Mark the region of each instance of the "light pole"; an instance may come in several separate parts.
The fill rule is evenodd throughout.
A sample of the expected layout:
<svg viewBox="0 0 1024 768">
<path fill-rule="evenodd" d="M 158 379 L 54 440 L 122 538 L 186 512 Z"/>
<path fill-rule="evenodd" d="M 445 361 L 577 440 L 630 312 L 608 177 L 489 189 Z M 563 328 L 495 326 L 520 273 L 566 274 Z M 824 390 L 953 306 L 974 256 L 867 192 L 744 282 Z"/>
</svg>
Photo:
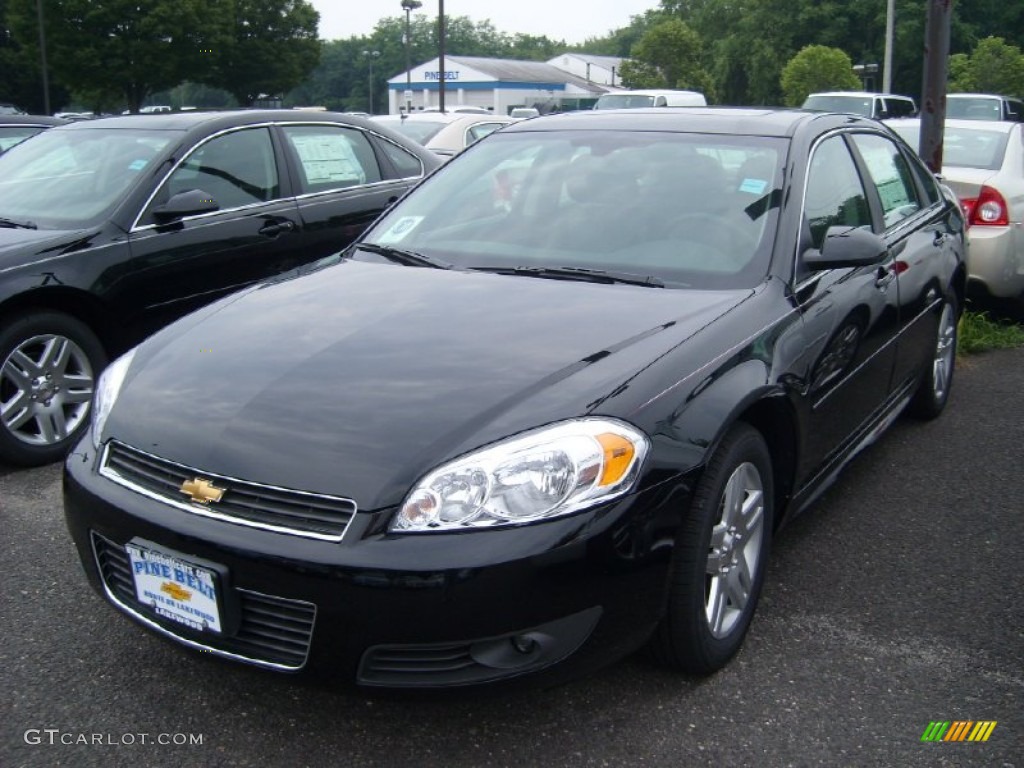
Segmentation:
<svg viewBox="0 0 1024 768">
<path fill-rule="evenodd" d="M 882 89 L 883 93 L 888 93 L 891 91 L 892 71 L 892 64 L 894 35 L 895 0 L 888 0 L 887 6 L 886 25 L 884 56 L 883 81 Z"/>
<path fill-rule="evenodd" d="M 38 25 L 40 48 L 44 106 L 44 112 L 47 116 L 51 114 L 50 96 L 48 78 L 48 70 L 45 40 L 44 19 L 41 0 L 37 0 L 37 9 Z"/>
<path fill-rule="evenodd" d="M 401 6 L 406 14 L 405 37 L 406 69 L 406 114 L 411 114 L 411 47 L 410 16 L 411 12 L 421 7 L 423 3 L 418 0 L 401 0 Z"/>
<path fill-rule="evenodd" d="M 439 67 L 439 111 L 445 113 L 445 35 L 444 0 L 438 0 L 439 9 L 438 20 Z"/>
<path fill-rule="evenodd" d="M 381 55 L 379 51 L 375 50 L 364 50 L 361 54 L 365 57 L 367 57 L 369 66 L 368 73 L 369 99 L 369 114 L 374 114 L 373 81 L 373 61 Z"/>
</svg>

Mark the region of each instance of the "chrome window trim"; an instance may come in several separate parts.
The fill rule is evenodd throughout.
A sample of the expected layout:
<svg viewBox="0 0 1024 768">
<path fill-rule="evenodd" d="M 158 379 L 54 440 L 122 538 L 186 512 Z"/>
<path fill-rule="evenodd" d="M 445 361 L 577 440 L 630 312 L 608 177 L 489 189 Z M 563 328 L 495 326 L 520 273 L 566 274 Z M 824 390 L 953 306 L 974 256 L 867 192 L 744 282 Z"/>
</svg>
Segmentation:
<svg viewBox="0 0 1024 768">
<path fill-rule="evenodd" d="M 108 441 L 104 446 L 98 474 L 113 482 L 153 500 L 192 514 L 226 523 L 295 536 L 337 543 L 343 539 L 358 513 L 358 506 L 354 500 L 343 497 L 297 490 L 233 478 L 196 469 L 123 444 L 131 450 L 149 458 L 175 466 L 189 474 L 193 474 L 210 479 L 270 490 L 351 504 L 352 514 L 341 533 L 336 535 L 312 532 L 269 523 L 251 521 L 220 513 L 202 505 L 191 504 L 156 493 L 129 480 L 108 465 L 110 447 L 114 441 Z"/>
<path fill-rule="evenodd" d="M 260 667 L 279 671 L 294 672 L 303 669 L 308 662 L 317 615 L 317 607 L 315 603 L 272 595 L 236 587 L 235 591 L 276 599 L 283 599 L 296 603 L 301 603 L 314 609 L 305 656 L 300 664 L 296 666 L 262 660 L 223 650 L 192 640 L 175 633 L 140 613 L 122 601 L 110 588 L 104 575 L 96 545 L 96 538 L 102 535 L 90 530 L 90 543 L 100 580 L 106 596 L 115 606 L 152 630 L 196 650 L 212 653 L 221 657 Z M 102 536 L 115 549 L 118 545 Z"/>
</svg>

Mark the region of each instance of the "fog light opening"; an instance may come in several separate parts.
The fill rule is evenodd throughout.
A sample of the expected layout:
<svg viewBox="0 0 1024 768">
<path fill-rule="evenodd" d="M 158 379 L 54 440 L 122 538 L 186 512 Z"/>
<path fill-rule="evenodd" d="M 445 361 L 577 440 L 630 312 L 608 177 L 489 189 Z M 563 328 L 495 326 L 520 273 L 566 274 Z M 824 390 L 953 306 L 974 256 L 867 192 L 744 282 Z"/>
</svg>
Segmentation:
<svg viewBox="0 0 1024 768">
<path fill-rule="evenodd" d="M 514 649 L 520 654 L 527 655 L 534 653 L 538 647 L 537 641 L 529 635 L 517 635 L 512 637 L 510 641 Z"/>
</svg>

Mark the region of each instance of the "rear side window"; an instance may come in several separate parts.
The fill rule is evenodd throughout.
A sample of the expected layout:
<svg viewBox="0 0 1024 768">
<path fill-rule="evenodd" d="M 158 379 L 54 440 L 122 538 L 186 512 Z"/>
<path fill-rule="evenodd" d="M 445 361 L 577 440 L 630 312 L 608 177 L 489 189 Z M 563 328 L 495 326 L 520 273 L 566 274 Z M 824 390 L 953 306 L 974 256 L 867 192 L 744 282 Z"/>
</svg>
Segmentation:
<svg viewBox="0 0 1024 768">
<path fill-rule="evenodd" d="M 424 172 L 423 163 L 418 157 L 388 140 L 379 140 L 378 144 L 396 170 L 398 178 L 411 178 L 422 176 Z"/>
<path fill-rule="evenodd" d="M 871 217 L 863 185 L 850 152 L 842 138 L 836 136 L 823 141 L 815 151 L 809 169 L 805 205 L 805 215 L 810 226 L 814 248 L 821 248 L 829 226 L 871 227 Z"/>
<path fill-rule="evenodd" d="M 325 125 L 286 125 L 281 127 L 298 160 L 301 193 L 310 193 L 355 186 L 382 181 L 381 172 L 371 145 L 363 132 L 353 128 Z"/>
<path fill-rule="evenodd" d="M 885 229 L 889 228 L 918 211 L 921 207 L 915 183 L 906 159 L 894 142 L 881 136 L 868 134 L 853 134 L 853 140 L 868 169 L 868 172 L 881 200 L 884 217 Z"/>
</svg>

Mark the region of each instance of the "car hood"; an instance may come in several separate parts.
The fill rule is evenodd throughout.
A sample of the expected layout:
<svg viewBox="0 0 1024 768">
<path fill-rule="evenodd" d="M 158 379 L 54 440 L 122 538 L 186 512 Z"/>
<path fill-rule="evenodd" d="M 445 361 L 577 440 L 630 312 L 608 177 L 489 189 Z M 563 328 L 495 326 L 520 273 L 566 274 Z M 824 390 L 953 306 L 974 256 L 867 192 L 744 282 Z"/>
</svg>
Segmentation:
<svg viewBox="0 0 1024 768">
<path fill-rule="evenodd" d="M 176 323 L 144 343 L 137 352 L 103 435 L 204 472 L 274 485 L 351 497 L 365 510 L 397 504 L 418 477 L 441 462 L 503 436 L 558 419 L 582 415 L 648 363 L 736 305 L 752 291 L 687 291 L 566 281 L 344 261 L 335 266 L 253 289 Z"/>
<path fill-rule="evenodd" d="M 78 249 L 88 242 L 90 235 L 90 230 L 40 230 L 0 227 L 0 270 L 43 259 L 58 256 Z"/>
</svg>

